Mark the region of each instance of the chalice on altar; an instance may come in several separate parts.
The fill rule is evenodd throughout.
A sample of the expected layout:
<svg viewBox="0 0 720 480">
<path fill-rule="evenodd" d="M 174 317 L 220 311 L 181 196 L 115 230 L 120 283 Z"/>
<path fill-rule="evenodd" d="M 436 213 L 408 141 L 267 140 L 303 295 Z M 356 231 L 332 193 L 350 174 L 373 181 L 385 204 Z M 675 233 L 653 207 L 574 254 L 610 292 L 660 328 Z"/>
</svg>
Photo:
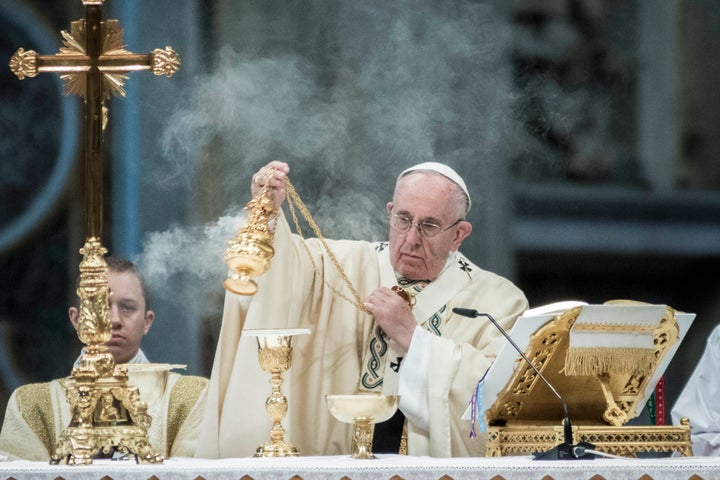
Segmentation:
<svg viewBox="0 0 720 480">
<path fill-rule="evenodd" d="M 272 387 L 270 396 L 267 397 L 265 404 L 266 409 L 273 423 L 270 432 L 270 441 L 262 444 L 258 447 L 254 455 L 256 457 L 276 457 L 299 456 L 298 449 L 289 442 L 284 440 L 285 431 L 281 422 L 288 410 L 288 400 L 281 392 L 282 374 L 290 368 L 292 360 L 292 338 L 297 335 L 309 334 L 310 329 L 258 329 L 256 330 L 244 330 L 242 334 L 256 337 L 258 346 L 258 358 L 261 369 L 271 374 L 270 383 Z"/>
<path fill-rule="evenodd" d="M 376 458 L 372 452 L 372 444 L 374 425 L 387 420 L 397 411 L 400 396 L 394 395 L 383 395 L 367 393 L 368 394 L 326 395 L 326 402 L 331 413 L 336 419 L 346 423 L 353 423 L 351 457 L 359 459 L 371 459 Z"/>
</svg>

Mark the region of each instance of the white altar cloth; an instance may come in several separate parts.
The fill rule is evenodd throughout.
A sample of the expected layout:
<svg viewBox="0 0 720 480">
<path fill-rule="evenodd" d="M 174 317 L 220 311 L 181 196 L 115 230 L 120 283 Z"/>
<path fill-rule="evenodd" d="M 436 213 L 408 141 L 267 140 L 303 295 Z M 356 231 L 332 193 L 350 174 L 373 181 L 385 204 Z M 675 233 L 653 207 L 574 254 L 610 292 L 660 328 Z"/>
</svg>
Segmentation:
<svg viewBox="0 0 720 480">
<path fill-rule="evenodd" d="M 315 480 L 389 480 L 399 477 L 405 480 L 543 480 L 596 480 L 600 478 L 610 480 L 711 480 L 720 479 L 720 457 L 682 457 L 647 459 L 626 459 L 600 458 L 592 460 L 534 460 L 530 457 L 506 457 L 436 458 L 378 454 L 376 459 L 360 460 L 345 456 L 328 456 L 273 458 L 239 458 L 212 460 L 188 458 L 170 458 L 159 464 L 137 464 L 133 461 L 95 460 L 92 465 L 74 466 L 24 461 L 0 462 L 0 480 L 169 480 L 288 480 L 292 479 Z"/>
</svg>

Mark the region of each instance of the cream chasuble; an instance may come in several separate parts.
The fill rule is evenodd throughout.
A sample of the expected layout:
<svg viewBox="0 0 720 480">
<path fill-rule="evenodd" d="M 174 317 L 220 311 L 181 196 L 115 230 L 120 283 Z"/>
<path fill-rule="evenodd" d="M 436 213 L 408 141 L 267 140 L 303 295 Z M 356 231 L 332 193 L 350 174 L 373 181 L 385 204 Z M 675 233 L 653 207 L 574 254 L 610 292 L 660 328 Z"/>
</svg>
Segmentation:
<svg viewBox="0 0 720 480">
<path fill-rule="evenodd" d="M 319 239 L 302 239 L 292 233 L 282 213 L 277 222 L 274 243 L 275 255 L 267 272 L 258 278 L 259 292 L 250 298 L 226 292 L 223 319 L 208 391 L 207 409 L 198 443 L 198 456 L 207 458 L 251 456 L 260 444 L 269 440 L 271 421 L 263 404 L 270 393 L 269 374 L 259 368 L 255 338 L 242 336 L 242 329 L 269 328 L 310 328 L 310 334 L 294 338 L 292 366 L 283 376 L 282 392 L 287 397 L 289 411 L 282 423 L 286 431 L 285 440 L 297 447 L 302 455 L 349 454 L 352 426 L 335 420 L 326 408 L 325 394 L 356 394 L 375 325 L 372 317 L 332 291 L 326 283 L 351 297 Z M 425 388 L 427 392 L 408 390 L 413 402 L 427 395 L 428 429 L 417 429 L 409 422 L 409 451 L 410 455 L 451 456 L 484 455 L 484 440 L 469 438 L 470 423 L 461 419 L 478 380 L 497 353 L 505 338 L 484 318 L 469 319 L 452 314 L 452 308 L 457 306 L 486 311 L 508 330 L 528 305 L 524 294 L 508 280 L 479 268 L 458 254 L 456 261 L 417 295 L 413 311 L 418 323 L 439 331 L 427 336 L 427 347 L 419 354 L 427 361 L 427 371 L 422 372 L 423 381 L 405 382 Z M 325 240 L 362 299 L 380 286 L 396 286 L 396 276 L 390 264 L 387 244 L 342 240 Z M 390 367 L 388 363 L 383 370 L 383 378 Z M 400 369 L 401 384 L 404 365 Z"/>
</svg>

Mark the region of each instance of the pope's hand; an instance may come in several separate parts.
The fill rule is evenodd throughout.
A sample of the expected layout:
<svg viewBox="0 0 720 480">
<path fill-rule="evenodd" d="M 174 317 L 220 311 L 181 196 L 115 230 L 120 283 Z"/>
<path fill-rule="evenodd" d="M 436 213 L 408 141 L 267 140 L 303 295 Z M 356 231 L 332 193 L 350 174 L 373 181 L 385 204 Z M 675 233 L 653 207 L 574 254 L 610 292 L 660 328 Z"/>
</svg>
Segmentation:
<svg viewBox="0 0 720 480">
<path fill-rule="evenodd" d="M 412 339 L 413 333 L 417 325 L 411 310 L 406 301 L 400 296 L 387 287 L 381 287 L 374 291 L 365 299 L 364 304 L 365 308 L 373 315 L 377 323 L 390 338 L 402 348 L 403 353 L 408 351 Z"/>
<path fill-rule="evenodd" d="M 287 163 L 278 161 L 271 161 L 252 176 L 251 192 L 253 197 L 259 193 L 265 185 L 269 186 L 271 195 L 275 208 L 279 210 L 286 198 L 286 194 L 285 181 L 289 173 L 289 166 Z"/>
</svg>

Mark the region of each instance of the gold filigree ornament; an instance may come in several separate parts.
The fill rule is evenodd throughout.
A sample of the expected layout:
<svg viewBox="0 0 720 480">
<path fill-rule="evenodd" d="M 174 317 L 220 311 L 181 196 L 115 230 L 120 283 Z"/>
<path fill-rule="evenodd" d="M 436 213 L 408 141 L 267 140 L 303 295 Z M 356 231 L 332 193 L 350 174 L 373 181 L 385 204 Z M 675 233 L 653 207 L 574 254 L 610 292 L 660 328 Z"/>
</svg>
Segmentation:
<svg viewBox="0 0 720 480">
<path fill-rule="evenodd" d="M 160 49 L 155 49 L 152 51 L 150 56 L 151 60 L 151 70 L 156 76 L 165 75 L 166 77 L 170 77 L 179 70 L 180 64 L 180 60 L 179 56 L 169 45 L 164 50 Z"/>
<path fill-rule="evenodd" d="M 96 237 L 90 237 L 79 251 L 84 256 L 80 264 L 80 279 L 77 293 L 80 299 L 78 326 L 78 337 L 84 344 L 79 360 L 64 384 L 71 414 L 71 422 L 61 433 L 50 458 L 51 464 L 90 465 L 95 457 L 116 454 L 134 459 L 139 463 L 163 463 L 163 458 L 150 444 L 147 434 L 153 420 L 147 412 L 147 404 L 141 400 L 138 388 L 130 385 L 127 365 L 117 365 L 106 344 L 112 333 L 109 311 L 110 288 L 108 282 L 108 269 L 104 256 L 107 251 Z"/>
<path fill-rule="evenodd" d="M 273 243 L 275 224 L 278 213 L 271 198 L 269 183 L 276 169 L 267 168 L 267 179 L 260 190 L 245 206 L 248 216 L 246 223 L 228 243 L 224 256 L 225 261 L 231 271 L 224 283 L 226 289 L 239 295 L 254 295 L 257 291 L 257 284 L 252 278 L 260 275 L 269 269 L 271 259 L 274 255 Z M 297 234 L 302 237 L 302 229 L 295 210 L 297 208 L 308 223 L 328 254 L 331 261 L 351 293 L 352 299 L 325 280 L 325 284 L 337 295 L 352 304 L 360 311 L 367 312 L 359 294 L 352 284 L 328 245 L 306 206 L 287 177 L 285 183 L 288 207 L 292 216 Z M 306 245 L 302 243 L 315 271 L 320 272 Z"/>
<path fill-rule="evenodd" d="M 34 77 L 38 74 L 38 68 L 37 64 L 38 60 L 38 54 L 33 50 L 29 50 L 27 51 L 20 47 L 12 56 L 9 62 L 9 66 L 12 72 L 21 80 Z"/>
<path fill-rule="evenodd" d="M 269 268 L 270 260 L 274 255 L 274 249 L 272 245 L 274 237 L 274 223 L 277 217 L 277 213 L 270 195 L 269 181 L 275 169 L 270 169 L 268 180 L 257 194 L 246 204 L 247 220 L 244 226 L 239 229 L 235 237 L 230 239 L 224 254 L 224 259 L 231 272 L 223 283 L 227 290 L 240 295 L 254 295 L 257 291 L 257 283 L 251 278 L 261 275 Z"/>
</svg>

